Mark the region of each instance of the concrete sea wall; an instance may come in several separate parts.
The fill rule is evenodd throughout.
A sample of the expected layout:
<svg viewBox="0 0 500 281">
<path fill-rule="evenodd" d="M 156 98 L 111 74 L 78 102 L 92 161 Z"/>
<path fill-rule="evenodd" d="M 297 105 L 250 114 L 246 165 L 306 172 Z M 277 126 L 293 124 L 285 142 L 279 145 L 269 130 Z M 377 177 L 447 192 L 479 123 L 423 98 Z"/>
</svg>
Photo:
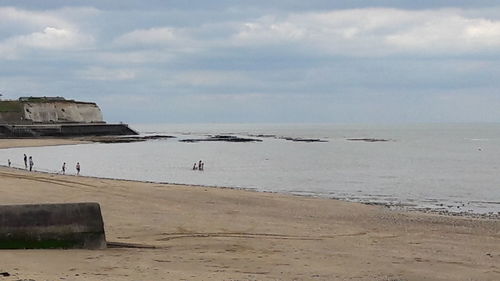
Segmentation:
<svg viewBox="0 0 500 281">
<path fill-rule="evenodd" d="M 40 204 L 18 205 L 0 205 L 0 249 L 22 249 L 45 248 L 72 248 L 101 249 L 106 248 L 106 244 L 104 226 L 99 203 L 66 203 L 64 204 Z"/>
<path fill-rule="evenodd" d="M 38 137 L 71 137 L 94 136 L 108 136 L 131 135 L 135 135 L 139 134 L 125 124 L 116 124 L 96 123 L 86 124 L 88 123 L 76 124 L 68 123 L 70 124 L 53 124 L 21 125 L 8 125 L 0 124 L 0 138 L 21 138 L 25 137 L 29 138 Z"/>
</svg>

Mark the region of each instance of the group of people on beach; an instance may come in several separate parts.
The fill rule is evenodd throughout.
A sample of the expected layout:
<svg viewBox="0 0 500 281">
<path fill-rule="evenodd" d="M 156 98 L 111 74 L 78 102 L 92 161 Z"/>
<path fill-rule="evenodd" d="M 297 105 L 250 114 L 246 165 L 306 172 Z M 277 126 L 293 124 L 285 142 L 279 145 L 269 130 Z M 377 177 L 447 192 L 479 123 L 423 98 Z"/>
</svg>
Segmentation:
<svg viewBox="0 0 500 281">
<path fill-rule="evenodd" d="M 33 157 L 31 156 L 28 157 L 25 153 L 23 159 L 25 168 L 27 171 L 29 166 L 29 171 L 32 171 L 34 166 Z M 77 162 L 75 167 L 77 172 L 76 175 L 79 175 L 80 173 L 81 167 L 79 162 Z M 64 162 L 61 169 L 60 173 L 61 173 L 64 175 L 66 172 L 66 162 Z M 12 163 L 10 159 L 8 159 L 8 167 L 11 167 Z"/>
<path fill-rule="evenodd" d="M 28 164 L 29 166 L 29 171 L 32 171 L 34 164 L 32 155 L 28 157 L 25 153 L 23 158 L 25 169 L 28 170 Z M 8 167 L 11 167 L 12 163 L 10 159 L 8 159 Z"/>
<path fill-rule="evenodd" d="M 203 171 L 204 169 L 204 162 L 201 161 L 203 160 L 199 160 L 199 162 L 197 163 L 195 162 L 192 169 L 195 170 Z"/>
<path fill-rule="evenodd" d="M 75 167 L 77 172 L 77 175 L 81 174 L 80 173 L 81 167 L 79 162 L 77 162 Z M 62 168 L 61 169 L 61 173 L 64 175 L 66 171 L 66 162 L 63 162 Z"/>
<path fill-rule="evenodd" d="M 29 166 L 29 171 L 32 171 L 34 164 L 32 156 L 29 156 L 29 159 L 25 153 L 23 159 L 24 161 L 25 169 L 28 169 L 28 164 Z M 8 161 L 9 167 L 11 166 L 11 162 L 10 159 Z"/>
</svg>

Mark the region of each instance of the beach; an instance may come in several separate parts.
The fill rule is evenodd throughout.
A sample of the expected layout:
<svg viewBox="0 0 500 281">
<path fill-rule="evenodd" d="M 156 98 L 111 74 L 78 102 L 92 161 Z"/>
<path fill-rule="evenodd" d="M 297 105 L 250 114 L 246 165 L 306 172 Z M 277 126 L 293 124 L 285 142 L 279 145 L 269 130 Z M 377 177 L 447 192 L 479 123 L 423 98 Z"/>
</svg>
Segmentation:
<svg viewBox="0 0 500 281">
<path fill-rule="evenodd" d="M 103 250 L 0 250 L 0 272 L 8 272 L 10 276 L 0 277 L 0 280 L 257 280 L 387 280 L 394 281 L 431 280 L 500 280 L 500 220 L 447 216 L 414 212 L 394 211 L 381 206 L 373 206 L 328 199 L 222 188 L 164 184 L 39 173 L 0 167 L 0 204 L 83 202 L 98 202 L 101 206 L 109 249 Z M 78 140 L 47 140 L 0 140 L 0 148 L 44 145 L 77 144 Z"/>
</svg>

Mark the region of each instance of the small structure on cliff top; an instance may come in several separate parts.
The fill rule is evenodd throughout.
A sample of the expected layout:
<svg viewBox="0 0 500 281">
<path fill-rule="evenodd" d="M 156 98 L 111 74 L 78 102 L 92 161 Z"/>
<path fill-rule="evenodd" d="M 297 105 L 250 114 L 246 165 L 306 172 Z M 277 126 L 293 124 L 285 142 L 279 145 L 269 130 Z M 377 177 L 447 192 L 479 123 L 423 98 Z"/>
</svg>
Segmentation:
<svg viewBox="0 0 500 281">
<path fill-rule="evenodd" d="M 100 135 L 137 135 L 137 132 L 131 129 L 125 124 L 109 124 L 104 121 L 101 110 L 96 103 L 68 100 L 62 97 L 22 97 L 17 100 L 0 100 L 0 137 L 27 137 L 50 136 L 85 136 Z"/>
</svg>

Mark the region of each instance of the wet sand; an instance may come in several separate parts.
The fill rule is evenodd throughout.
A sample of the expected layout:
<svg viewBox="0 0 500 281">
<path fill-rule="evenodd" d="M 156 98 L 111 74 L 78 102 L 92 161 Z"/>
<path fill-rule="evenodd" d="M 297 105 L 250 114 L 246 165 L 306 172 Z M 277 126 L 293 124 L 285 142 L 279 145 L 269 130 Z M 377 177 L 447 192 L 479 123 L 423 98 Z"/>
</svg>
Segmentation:
<svg viewBox="0 0 500 281">
<path fill-rule="evenodd" d="M 90 143 L 90 141 L 75 139 L 68 138 L 66 139 L 42 138 L 38 139 L 0 139 L 0 149 L 5 148 L 26 147 L 45 146 L 64 145 L 79 144 L 86 143 Z"/>
<path fill-rule="evenodd" d="M 148 183 L 35 173 L 0 167 L 0 204 L 64 202 L 100 202 L 103 214 L 107 239 L 113 247 L 103 250 L 0 250 L 0 272 L 7 272 L 11 275 L 0 280 L 245 280 L 389 280 L 393 281 L 422 280 L 500 280 L 500 221 L 393 211 L 381 206 L 371 206 L 334 200 L 217 188 Z M 0 147 L 12 147 L 11 140 L 1 140 Z"/>
</svg>

